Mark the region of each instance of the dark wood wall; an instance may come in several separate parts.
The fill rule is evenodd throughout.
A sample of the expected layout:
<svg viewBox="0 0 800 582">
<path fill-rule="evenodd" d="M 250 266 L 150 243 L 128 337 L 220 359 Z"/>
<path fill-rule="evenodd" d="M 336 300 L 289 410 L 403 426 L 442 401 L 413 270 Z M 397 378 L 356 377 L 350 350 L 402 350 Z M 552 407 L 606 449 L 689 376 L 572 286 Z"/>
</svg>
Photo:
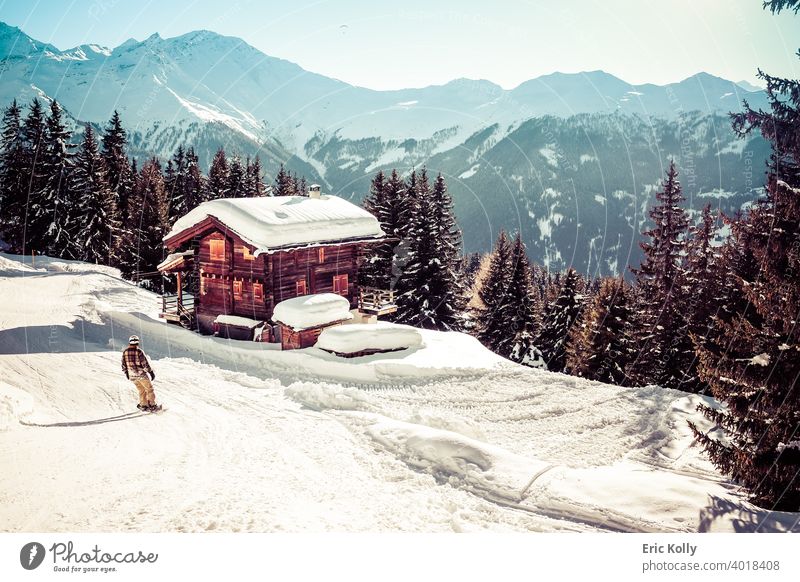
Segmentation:
<svg viewBox="0 0 800 582">
<path fill-rule="evenodd" d="M 333 292 L 333 277 L 339 275 L 348 275 L 347 297 L 354 308 L 357 303 L 356 281 L 361 250 L 359 244 L 322 247 L 324 256 L 320 256 L 319 248 L 294 250 L 253 257 L 253 248 L 231 233 L 215 231 L 201 238 L 198 250 L 198 259 L 201 283 L 198 304 L 198 314 L 206 315 L 230 314 L 261 320 L 269 320 L 276 303 L 297 296 L 297 280 L 305 280 L 306 294 Z M 212 241 L 225 241 L 224 260 L 212 260 L 211 250 Z M 254 297 L 254 284 L 263 284 L 263 298 Z M 234 297 L 234 285 L 241 285 L 241 297 Z"/>
</svg>

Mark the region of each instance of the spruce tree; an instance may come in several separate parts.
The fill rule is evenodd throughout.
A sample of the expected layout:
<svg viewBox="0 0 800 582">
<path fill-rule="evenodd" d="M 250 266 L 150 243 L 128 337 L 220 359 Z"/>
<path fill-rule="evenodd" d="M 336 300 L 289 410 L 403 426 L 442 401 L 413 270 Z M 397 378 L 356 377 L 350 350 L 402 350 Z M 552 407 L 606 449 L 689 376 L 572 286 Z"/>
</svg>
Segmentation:
<svg viewBox="0 0 800 582">
<path fill-rule="evenodd" d="M 455 222 L 452 216 L 452 204 L 443 179 L 439 180 L 432 191 L 429 185 L 426 171 L 423 167 L 415 186 L 417 192 L 405 237 L 408 242 L 408 255 L 397 285 L 397 321 L 420 327 L 442 330 L 462 330 L 464 324 L 465 294 L 457 273 L 457 264 L 460 260 L 459 250 L 452 245 L 461 238 L 454 226 Z"/>
<path fill-rule="evenodd" d="M 800 327 L 797 322 L 800 311 L 800 82 L 771 76 L 759 71 L 759 76 L 766 81 L 769 110 L 754 110 L 745 103 L 745 111 L 732 115 L 733 129 L 743 136 L 757 129 L 773 147 L 768 167 L 765 194 L 748 212 L 731 223 L 732 231 L 724 246 L 720 262 L 729 282 L 725 287 L 725 308 L 714 317 L 714 326 L 704 340 L 698 342 L 699 376 L 710 385 L 712 396 L 726 407 L 699 406 L 705 416 L 726 432 L 726 439 L 717 439 L 692 425 L 696 438 L 718 468 L 748 490 L 754 502 L 771 510 L 800 511 Z M 785 3 L 774 2 L 773 10 L 780 10 Z"/>
<path fill-rule="evenodd" d="M 184 180 L 184 189 L 182 199 L 185 212 L 189 212 L 204 201 L 205 181 L 200 169 L 198 157 L 193 147 L 189 147 L 185 154 L 186 166 Z M 176 218 L 179 218 L 184 214 L 176 213 Z"/>
<path fill-rule="evenodd" d="M 383 289 L 393 289 L 401 271 L 397 251 L 402 239 L 401 228 L 402 230 L 401 218 L 406 196 L 406 189 L 403 180 L 393 169 L 388 181 L 382 171 L 378 172 L 372 181 L 369 195 L 364 200 L 363 207 L 376 217 L 386 235 L 386 239 L 369 247 L 359 272 L 360 281 L 363 286 L 371 286 Z"/>
<path fill-rule="evenodd" d="M 76 202 L 76 243 L 80 251 L 80 260 L 100 264 L 117 263 L 116 254 L 116 232 L 120 225 L 115 198 L 105 179 L 105 173 L 97 142 L 91 125 L 86 125 L 83 140 L 75 158 L 75 165 L 70 177 L 69 187 Z"/>
<path fill-rule="evenodd" d="M 275 178 L 273 190 L 273 196 L 290 196 L 295 195 L 295 183 L 291 175 L 286 170 L 283 164 L 281 164 L 278 172 Z"/>
<path fill-rule="evenodd" d="M 501 230 L 498 236 L 491 254 L 488 271 L 477 293 L 481 305 L 477 310 L 476 336 L 482 344 L 495 353 L 499 353 L 501 340 L 507 332 L 506 321 L 506 307 L 512 268 L 511 255 L 511 245 L 504 230 Z"/>
<path fill-rule="evenodd" d="M 601 281 L 598 292 L 593 297 L 580 319 L 573 327 L 567 350 L 565 372 L 593 380 L 620 385 L 624 383 L 626 377 L 625 368 L 635 358 L 636 351 L 633 341 L 631 325 L 631 309 L 628 288 L 623 279 L 606 278 Z"/>
<path fill-rule="evenodd" d="M 245 169 L 239 156 L 235 154 L 231 159 L 228 166 L 227 189 L 227 197 L 237 198 L 246 197 L 247 193 L 246 189 L 247 187 L 246 180 Z"/>
<path fill-rule="evenodd" d="M 295 195 L 307 195 L 308 191 L 307 182 L 305 176 L 301 176 L 298 180 L 297 176 L 294 176 L 294 187 Z"/>
<path fill-rule="evenodd" d="M 47 251 L 45 238 L 48 222 L 47 194 L 45 190 L 47 181 L 44 170 L 46 121 L 44 111 L 40 101 L 34 97 L 22 126 L 21 131 L 23 142 L 23 152 L 24 192 L 20 201 L 24 201 L 20 218 L 21 222 L 22 244 L 21 248 L 22 253 L 41 252 Z"/>
<path fill-rule="evenodd" d="M 250 185 L 250 195 L 254 197 L 261 197 L 265 195 L 265 189 L 263 171 L 259 155 L 256 155 L 252 162 L 248 167 L 248 178 Z"/>
<path fill-rule="evenodd" d="M 391 279 L 391 268 L 393 252 L 393 245 L 387 241 L 369 246 L 359 269 L 359 284 L 363 287 L 372 287 L 384 289 L 388 289 Z M 383 172 L 379 171 L 371 181 L 369 194 L 365 198 L 363 202 L 364 209 L 371 213 L 379 222 L 383 231 L 389 236 L 388 226 L 385 222 L 387 191 Z"/>
<path fill-rule="evenodd" d="M 720 306 L 723 284 L 718 265 L 718 254 L 714 245 L 715 218 L 711 211 L 711 207 L 709 203 L 703 208 L 700 223 L 690 228 L 691 236 L 686 247 L 686 265 L 683 279 L 684 285 L 682 292 L 685 299 L 682 308 L 687 319 L 687 328 L 690 338 L 694 341 L 701 342 L 713 325 L 713 318 Z M 685 360 L 687 364 L 681 389 L 692 392 L 705 392 L 708 386 L 699 379 L 697 372 L 697 360 L 693 342 L 686 347 Z"/>
<path fill-rule="evenodd" d="M 685 382 L 690 385 L 687 369 L 691 365 L 692 351 L 686 320 L 683 310 L 683 295 L 681 291 L 684 273 L 683 263 L 688 232 L 688 218 L 681 204 L 684 200 L 675 164 L 671 161 L 662 187 L 656 194 L 657 204 L 652 207 L 649 213 L 654 227 L 642 233 L 649 239 L 639 244 L 644 252 L 644 259 L 639 269 L 632 269 L 636 276 L 637 292 L 637 343 L 639 350 L 636 358 L 629 366 L 628 373 L 633 384 L 655 383 L 664 387 L 681 388 Z"/>
<path fill-rule="evenodd" d="M 178 217 L 186 213 L 186 209 L 184 199 L 184 187 L 186 164 L 185 155 L 185 151 L 182 145 L 179 145 L 172 158 L 167 161 L 167 166 L 164 172 L 164 186 L 169 204 L 169 209 L 170 223 L 173 223 Z"/>
<path fill-rule="evenodd" d="M 45 180 L 40 203 L 42 211 L 38 216 L 39 224 L 32 223 L 33 230 L 40 234 L 41 238 L 33 244 L 51 256 L 67 258 L 76 258 L 76 253 L 74 232 L 77 203 L 69 187 L 69 177 L 73 164 L 74 156 L 70 142 L 71 134 L 64 126 L 61 109 L 57 101 L 53 100 L 50 105 L 50 114 L 46 121 L 42 169 Z"/>
<path fill-rule="evenodd" d="M 541 329 L 534 343 L 541 352 L 548 369 L 555 372 L 562 372 L 565 366 L 568 340 L 571 329 L 581 313 L 583 307 L 584 297 L 582 293 L 583 283 L 579 274 L 571 267 L 563 278 L 558 294 L 546 310 Z M 561 281 L 561 276 L 555 281 Z"/>
<path fill-rule="evenodd" d="M 126 260 L 123 274 L 129 277 L 145 272 L 153 272 L 164 256 L 163 237 L 169 232 L 169 201 L 165 188 L 161 167 L 157 158 L 152 158 L 143 165 L 137 177 L 130 201 L 129 215 L 131 222 L 128 229 L 128 237 L 126 241 Z M 144 286 L 152 286 L 149 282 L 145 281 Z"/>
<path fill-rule="evenodd" d="M 505 295 L 507 302 L 502 318 L 507 324 L 499 343 L 497 353 L 518 363 L 533 367 L 540 367 L 542 360 L 542 354 L 535 345 L 535 338 L 540 327 L 538 316 L 540 312 L 540 306 L 532 281 L 531 267 L 521 235 L 517 233 L 511 251 L 510 263 L 511 269 L 508 291 Z"/>
<path fill-rule="evenodd" d="M 213 159 L 209 169 L 207 186 L 208 192 L 207 198 L 210 200 L 221 198 L 229 197 L 228 186 L 228 163 L 224 149 L 220 148 L 216 153 Z"/>
<path fill-rule="evenodd" d="M 114 196 L 115 202 L 121 213 L 121 217 L 125 219 L 125 214 L 133 182 L 133 178 L 129 159 L 126 152 L 127 142 L 127 134 L 122 125 L 119 113 L 115 110 L 103 134 L 101 153 L 107 181 L 109 187 Z"/>
<path fill-rule="evenodd" d="M 23 193 L 25 192 L 24 181 L 24 158 L 25 154 L 21 132 L 21 111 L 15 99 L 4 112 L 0 137 L 0 240 L 6 243 L 12 251 L 20 251 L 22 235 L 21 230 L 22 225 L 20 218 L 24 209 Z"/>
</svg>

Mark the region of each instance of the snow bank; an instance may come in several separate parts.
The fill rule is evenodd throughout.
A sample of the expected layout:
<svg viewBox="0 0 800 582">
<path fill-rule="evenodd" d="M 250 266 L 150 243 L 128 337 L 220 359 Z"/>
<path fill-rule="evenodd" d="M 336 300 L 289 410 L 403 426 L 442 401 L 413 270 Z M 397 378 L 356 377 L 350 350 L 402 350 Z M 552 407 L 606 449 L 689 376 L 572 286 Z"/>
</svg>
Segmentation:
<svg viewBox="0 0 800 582">
<path fill-rule="evenodd" d="M 383 322 L 378 322 L 371 324 L 363 324 L 331 327 L 324 329 L 317 340 L 316 347 L 329 351 L 348 354 L 368 350 L 396 350 L 410 348 L 419 348 L 425 346 L 419 330 L 410 326 Z"/>
<path fill-rule="evenodd" d="M 3 256 L 0 256 L 0 276 L 14 276 L 44 272 L 44 269 L 34 268 Z"/>
<path fill-rule="evenodd" d="M 178 220 L 164 240 L 171 238 L 211 217 L 215 217 L 244 240 L 256 247 L 255 254 L 268 253 L 280 248 L 307 244 L 355 239 L 367 239 L 380 238 L 385 235 L 375 217 L 365 210 L 339 197 L 323 194 L 319 199 L 301 196 L 244 198 L 212 200 L 201 204 Z"/>
<path fill-rule="evenodd" d="M 550 468 L 549 464 L 517 455 L 506 450 L 450 431 L 387 419 L 380 419 L 366 430 L 369 436 L 410 465 L 428 472 L 453 485 L 479 490 L 486 494 L 513 501 L 520 501 L 535 478 Z"/>
<path fill-rule="evenodd" d="M 347 321 L 354 317 L 350 310 L 349 301 L 344 297 L 331 293 L 317 294 L 297 297 L 280 302 L 275 307 L 273 313 L 273 320 L 283 323 L 297 330 L 307 329 L 340 321 Z"/>
</svg>

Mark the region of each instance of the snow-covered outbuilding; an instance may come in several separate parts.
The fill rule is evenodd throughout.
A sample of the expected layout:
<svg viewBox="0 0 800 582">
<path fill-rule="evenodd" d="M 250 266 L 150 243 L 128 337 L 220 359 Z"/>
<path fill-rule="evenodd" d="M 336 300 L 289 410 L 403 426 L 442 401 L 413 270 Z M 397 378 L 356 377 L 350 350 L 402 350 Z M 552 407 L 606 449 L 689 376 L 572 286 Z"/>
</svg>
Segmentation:
<svg viewBox="0 0 800 582">
<path fill-rule="evenodd" d="M 270 321 L 275 308 L 280 302 L 300 296 L 328 293 L 343 297 L 351 308 L 362 308 L 368 312 L 380 312 L 385 306 L 364 301 L 357 283 L 359 265 L 367 245 L 382 241 L 386 237 L 376 218 L 364 209 L 340 197 L 321 194 L 316 184 L 306 196 L 218 199 L 203 203 L 176 221 L 163 241 L 169 255 L 159 266 L 161 273 L 177 275 L 177 294 L 164 296 L 162 314 L 165 319 L 208 333 L 213 332 L 213 322 L 220 315 L 239 316 L 259 321 Z"/>
<path fill-rule="evenodd" d="M 345 298 L 339 295 L 331 293 L 323 293 L 305 296 L 301 296 L 285 300 L 276 305 L 273 315 L 273 320 L 278 324 L 280 331 L 280 338 L 283 349 L 295 349 L 309 347 L 315 344 L 320 334 L 324 329 L 341 324 L 354 318 L 350 310 L 350 302 Z"/>
</svg>

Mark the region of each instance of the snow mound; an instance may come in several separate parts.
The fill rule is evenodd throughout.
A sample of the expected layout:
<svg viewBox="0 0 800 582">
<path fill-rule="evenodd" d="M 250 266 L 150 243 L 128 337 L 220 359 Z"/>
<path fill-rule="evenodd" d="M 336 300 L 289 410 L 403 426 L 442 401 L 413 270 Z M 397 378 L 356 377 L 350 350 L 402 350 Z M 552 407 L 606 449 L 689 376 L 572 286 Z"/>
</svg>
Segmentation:
<svg viewBox="0 0 800 582">
<path fill-rule="evenodd" d="M 356 239 L 373 239 L 385 236 L 376 218 L 365 210 L 337 196 L 323 195 L 319 198 L 311 198 L 303 196 L 267 197 L 213 200 L 203 203 L 175 222 L 171 231 L 163 240 L 168 240 L 211 217 L 217 219 L 247 242 L 256 247 L 255 254 L 268 253 L 280 248 L 317 243 Z"/>
<path fill-rule="evenodd" d="M 316 347 L 329 351 L 348 354 L 368 350 L 395 350 L 424 347 L 424 343 L 420 331 L 410 326 L 383 322 L 332 327 L 324 329 L 317 340 Z"/>
<path fill-rule="evenodd" d="M 372 409 L 368 396 L 363 392 L 357 389 L 334 384 L 301 382 L 297 382 L 286 388 L 284 393 L 286 397 L 316 411 L 329 410 L 359 410 L 364 411 Z"/>
<path fill-rule="evenodd" d="M 17 276 L 21 274 L 31 273 L 44 272 L 44 269 L 37 268 L 33 268 L 20 262 L 1 256 L 0 257 L 0 276 Z"/>
<path fill-rule="evenodd" d="M 387 419 L 381 419 L 365 430 L 369 436 L 409 465 L 430 473 L 454 486 L 467 488 L 490 496 L 518 502 L 522 500 L 527 490 L 536 477 L 550 468 L 549 464 L 517 455 L 499 447 L 450 431 Z"/>
<path fill-rule="evenodd" d="M 337 322 L 350 320 L 354 317 L 350 310 L 350 302 L 344 297 L 331 293 L 323 293 L 311 295 L 301 296 L 285 300 L 276 305 L 273 312 L 273 320 L 283 323 L 297 330 L 301 330 Z"/>
</svg>

